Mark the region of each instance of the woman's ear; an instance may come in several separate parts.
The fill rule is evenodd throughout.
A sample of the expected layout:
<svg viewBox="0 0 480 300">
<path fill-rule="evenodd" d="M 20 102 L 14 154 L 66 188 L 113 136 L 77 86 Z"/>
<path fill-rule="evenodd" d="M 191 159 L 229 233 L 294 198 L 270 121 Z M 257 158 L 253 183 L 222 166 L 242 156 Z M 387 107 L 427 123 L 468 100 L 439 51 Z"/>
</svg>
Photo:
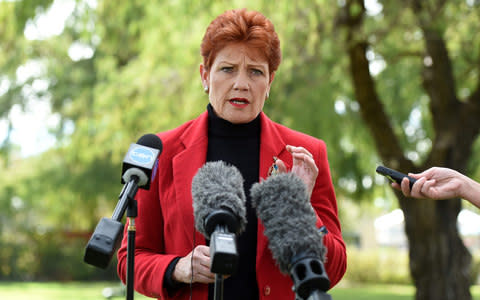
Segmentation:
<svg viewBox="0 0 480 300">
<path fill-rule="evenodd" d="M 209 81 L 209 73 L 206 67 L 202 64 L 200 64 L 200 68 L 199 68 L 202 84 L 204 88 L 205 92 L 208 92 L 209 86 L 208 87 Z"/>
<path fill-rule="evenodd" d="M 269 96 L 271 85 L 275 76 L 275 72 L 272 72 L 270 75 L 268 86 L 266 94 L 266 99 L 270 98 L 269 97 Z"/>
<path fill-rule="evenodd" d="M 270 74 L 269 83 L 269 89 L 273 81 L 275 76 L 275 72 L 273 72 Z"/>
</svg>

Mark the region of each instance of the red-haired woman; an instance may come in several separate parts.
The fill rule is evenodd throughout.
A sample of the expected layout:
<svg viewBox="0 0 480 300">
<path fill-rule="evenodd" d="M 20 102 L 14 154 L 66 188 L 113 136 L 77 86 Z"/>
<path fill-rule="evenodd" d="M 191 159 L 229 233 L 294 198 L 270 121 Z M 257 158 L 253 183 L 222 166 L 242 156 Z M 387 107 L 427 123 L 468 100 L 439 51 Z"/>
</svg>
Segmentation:
<svg viewBox="0 0 480 300">
<path fill-rule="evenodd" d="M 295 299 L 290 276 L 281 273 L 268 248 L 268 241 L 263 232 L 264 228 L 250 204 L 250 186 L 268 176 L 274 159 L 280 172 L 293 172 L 300 176 L 307 186 L 311 204 L 316 214 L 318 228 L 324 227 L 328 233 L 323 238 L 327 251 L 325 267 L 332 286 L 341 279 L 346 269 L 346 253 L 337 212 L 337 205 L 329 168 L 325 143 L 321 140 L 287 128 L 270 120 L 262 111 L 281 58 L 280 43 L 272 23 L 258 12 L 241 9 L 227 11 L 212 21 L 205 33 L 201 47 L 203 62 L 200 66 L 201 81 L 209 99 L 206 111 L 197 118 L 169 131 L 158 134 L 165 147 L 159 159 L 158 171 L 149 191 L 141 190 L 137 193 L 138 208 L 134 283 L 137 291 L 148 296 L 163 299 L 213 299 L 214 274 L 210 272 L 209 248 L 204 237 L 194 228 L 191 187 L 193 175 L 207 162 L 221 160 L 236 167 L 243 175 L 246 200 L 246 229 L 238 238 L 239 265 L 236 273 L 224 280 L 224 299 L 276 299 Z M 124 283 L 126 275 L 126 237 L 118 252 L 118 272 Z"/>
</svg>

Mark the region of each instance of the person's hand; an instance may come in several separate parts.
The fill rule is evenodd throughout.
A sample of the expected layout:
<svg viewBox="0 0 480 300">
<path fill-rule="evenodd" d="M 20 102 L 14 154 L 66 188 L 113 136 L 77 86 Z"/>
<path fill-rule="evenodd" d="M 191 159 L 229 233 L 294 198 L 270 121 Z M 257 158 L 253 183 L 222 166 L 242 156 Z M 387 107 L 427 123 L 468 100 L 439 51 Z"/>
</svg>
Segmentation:
<svg viewBox="0 0 480 300">
<path fill-rule="evenodd" d="M 186 256 L 182 258 L 178 261 L 176 265 L 172 276 L 175 281 L 179 282 L 188 283 L 192 282 L 207 283 L 213 283 L 215 280 L 215 274 L 210 272 L 211 261 L 210 256 L 210 251 L 208 246 L 199 245 L 191 252 Z M 191 276 L 193 271 L 193 277 Z"/>
<path fill-rule="evenodd" d="M 307 189 L 307 195 L 310 199 L 318 174 L 318 168 L 316 165 L 312 155 L 309 151 L 302 147 L 298 147 L 287 145 L 286 147 L 287 151 L 291 153 L 293 158 L 293 164 L 291 172 L 295 174 L 301 178 L 306 185 Z M 275 162 L 277 165 L 280 173 L 286 173 L 287 169 L 284 163 L 279 159 Z"/>
<path fill-rule="evenodd" d="M 454 170 L 447 168 L 433 167 L 421 173 L 415 174 L 407 174 L 417 180 L 410 191 L 409 182 L 407 178 L 403 178 L 401 185 L 394 183 L 391 185 L 395 188 L 401 190 L 404 195 L 408 197 L 421 198 L 427 198 L 436 200 L 447 199 L 462 197 L 462 190 L 465 176 Z"/>
</svg>

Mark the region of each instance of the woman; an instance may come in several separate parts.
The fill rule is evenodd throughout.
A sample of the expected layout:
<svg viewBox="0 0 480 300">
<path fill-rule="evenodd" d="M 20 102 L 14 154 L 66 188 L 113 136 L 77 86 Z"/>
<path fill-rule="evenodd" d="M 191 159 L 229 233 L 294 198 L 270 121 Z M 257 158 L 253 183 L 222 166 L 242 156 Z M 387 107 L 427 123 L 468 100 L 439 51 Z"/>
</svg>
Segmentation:
<svg viewBox="0 0 480 300">
<path fill-rule="evenodd" d="M 326 268 L 332 286 L 340 280 L 346 270 L 346 255 L 338 218 L 336 201 L 328 164 L 325 144 L 320 140 L 292 130 L 271 121 L 262 110 L 281 59 L 280 44 L 272 23 L 260 13 L 243 9 L 228 11 L 217 17 L 208 27 L 201 46 L 203 62 L 200 67 L 201 80 L 209 99 L 207 110 L 196 119 L 188 122 L 173 130 L 159 134 L 165 147 L 159 159 L 158 171 L 149 191 L 139 191 L 137 195 L 138 205 L 138 215 L 136 222 L 135 290 L 148 296 L 163 299 L 213 299 L 213 284 L 215 276 L 210 271 L 209 249 L 203 236 L 195 230 L 194 225 L 191 190 L 192 179 L 198 170 L 208 161 L 222 160 L 237 167 L 244 178 L 244 188 L 247 199 L 247 229 L 238 237 L 239 265 L 237 272 L 224 280 L 224 299 L 262 299 L 268 296 L 272 299 L 295 299 L 289 275 L 281 274 L 267 246 L 268 242 L 263 233 L 263 225 L 257 221 L 255 212 L 250 205 L 250 186 L 269 175 L 273 161 L 280 172 L 292 171 L 304 179 L 311 197 L 311 203 L 318 216 L 317 223 L 318 228 L 324 226 L 328 232 L 323 239 L 328 250 Z M 118 252 L 118 272 L 124 283 L 126 274 L 126 238 Z"/>
<path fill-rule="evenodd" d="M 415 174 L 409 173 L 408 175 L 416 179 L 417 180 L 410 190 L 408 179 L 403 179 L 400 186 L 398 183 L 393 183 L 392 186 L 397 189 L 402 191 L 405 196 L 416 198 L 426 198 L 438 200 L 457 198 L 462 198 L 470 202 L 474 205 L 480 208 L 480 184 L 472 179 L 450 168 L 433 167 L 421 173 Z"/>
</svg>

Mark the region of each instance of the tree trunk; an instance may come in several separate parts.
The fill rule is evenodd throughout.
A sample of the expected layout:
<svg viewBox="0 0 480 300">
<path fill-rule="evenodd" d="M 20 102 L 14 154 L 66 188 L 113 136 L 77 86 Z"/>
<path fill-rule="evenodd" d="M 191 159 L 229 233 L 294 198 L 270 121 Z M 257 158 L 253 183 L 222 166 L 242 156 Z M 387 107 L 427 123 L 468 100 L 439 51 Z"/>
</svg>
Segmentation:
<svg viewBox="0 0 480 300">
<path fill-rule="evenodd" d="M 472 299 L 469 289 L 471 282 L 470 272 L 471 256 L 460 237 L 457 228 L 457 216 L 461 208 L 461 203 L 459 199 L 440 201 L 421 199 L 423 200 L 405 199 L 397 192 L 405 217 L 405 229 L 409 243 L 410 272 L 416 288 L 416 300 L 434 299 L 439 300 L 464 300 Z"/>
</svg>

